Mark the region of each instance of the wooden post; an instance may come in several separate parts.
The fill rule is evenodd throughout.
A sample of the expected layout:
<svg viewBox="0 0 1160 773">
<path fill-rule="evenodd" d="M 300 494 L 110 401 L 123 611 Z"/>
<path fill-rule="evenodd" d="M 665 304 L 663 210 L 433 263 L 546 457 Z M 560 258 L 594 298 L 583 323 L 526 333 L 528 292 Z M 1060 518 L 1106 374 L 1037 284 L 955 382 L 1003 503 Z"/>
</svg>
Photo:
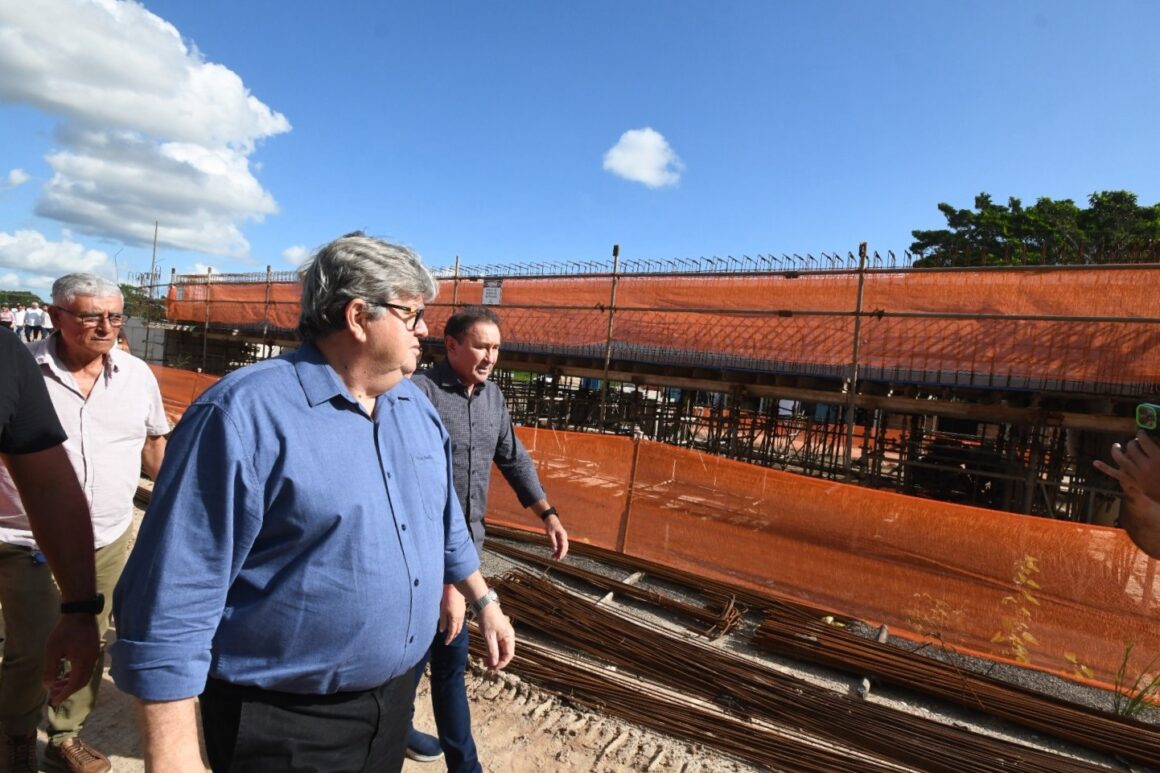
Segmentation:
<svg viewBox="0 0 1160 773">
<path fill-rule="evenodd" d="M 613 263 L 609 306 L 608 311 L 609 316 L 608 321 L 605 358 L 600 404 L 600 432 L 604 432 L 605 428 L 609 373 L 612 349 L 612 341 L 618 277 L 618 268 L 619 244 L 614 244 L 612 250 Z"/>
<path fill-rule="evenodd" d="M 269 318 L 269 309 L 271 300 L 272 284 L 272 275 L 271 266 L 267 264 L 266 275 L 262 336 L 263 343 L 266 348 L 266 358 L 271 357 L 271 346 L 268 338 Z"/>
<path fill-rule="evenodd" d="M 460 258 L 457 254 L 455 258 L 453 281 L 452 314 L 454 314 L 458 305 L 458 292 L 460 272 Z"/>
<path fill-rule="evenodd" d="M 844 470 L 848 479 L 853 477 L 852 461 L 853 431 L 856 415 L 856 396 L 857 398 L 863 299 L 867 262 L 867 242 L 859 244 L 859 263 L 856 302 L 854 313 L 854 324 L 852 358 L 847 386 L 846 431 L 846 440 L 844 456 Z"/>
</svg>

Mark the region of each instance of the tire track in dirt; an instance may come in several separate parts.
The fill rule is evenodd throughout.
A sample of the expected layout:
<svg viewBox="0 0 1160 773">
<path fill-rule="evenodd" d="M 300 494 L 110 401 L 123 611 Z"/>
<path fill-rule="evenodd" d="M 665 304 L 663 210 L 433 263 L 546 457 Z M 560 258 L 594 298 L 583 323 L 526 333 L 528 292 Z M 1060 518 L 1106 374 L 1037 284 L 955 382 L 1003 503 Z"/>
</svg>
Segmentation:
<svg viewBox="0 0 1160 773">
<path fill-rule="evenodd" d="M 757 769 L 696 746 L 652 732 L 571 704 L 567 699 L 544 691 L 512 674 L 487 672 L 473 659 L 467 675 L 467 690 L 472 712 L 473 729 L 485 770 L 536 773 L 635 773 L 639 771 L 679 771 L 683 773 L 756 773 Z M 416 723 L 421 730 L 433 729 L 430 711 L 429 689 L 424 679 L 417 698 Z M 433 772 L 433 766 L 408 761 L 404 773 Z"/>
</svg>

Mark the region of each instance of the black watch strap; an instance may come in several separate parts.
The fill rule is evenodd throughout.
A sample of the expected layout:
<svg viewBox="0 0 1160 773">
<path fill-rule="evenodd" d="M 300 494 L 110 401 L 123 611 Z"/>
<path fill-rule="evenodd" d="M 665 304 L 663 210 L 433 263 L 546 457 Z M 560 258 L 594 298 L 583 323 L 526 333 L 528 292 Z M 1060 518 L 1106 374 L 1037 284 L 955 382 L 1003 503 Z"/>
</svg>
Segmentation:
<svg viewBox="0 0 1160 773">
<path fill-rule="evenodd" d="M 551 506 L 539 514 L 540 519 L 545 519 L 553 515 L 558 515 L 558 512 L 555 506 Z"/>
<path fill-rule="evenodd" d="M 105 599 L 104 595 L 100 593 L 96 593 L 93 597 L 83 600 L 65 602 L 61 602 L 60 609 L 61 614 L 86 614 L 95 615 L 99 614 L 104 610 L 105 604 Z"/>
</svg>

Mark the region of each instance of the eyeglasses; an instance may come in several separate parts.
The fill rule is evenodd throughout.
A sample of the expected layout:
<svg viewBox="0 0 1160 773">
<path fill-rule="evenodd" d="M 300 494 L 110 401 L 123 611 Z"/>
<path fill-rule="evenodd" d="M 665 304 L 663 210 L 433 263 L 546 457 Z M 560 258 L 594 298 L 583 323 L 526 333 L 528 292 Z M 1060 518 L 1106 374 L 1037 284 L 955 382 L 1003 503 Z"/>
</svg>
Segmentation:
<svg viewBox="0 0 1160 773">
<path fill-rule="evenodd" d="M 414 331 L 423 318 L 425 311 L 425 307 L 415 307 L 385 302 L 369 304 L 392 309 L 402 312 L 407 331 Z"/>
<path fill-rule="evenodd" d="M 84 328 L 96 328 L 102 320 L 112 327 L 122 327 L 130 316 L 128 314 L 118 313 L 109 313 L 87 312 L 77 313 L 59 306 L 53 306 L 58 310 L 76 318 Z"/>
</svg>

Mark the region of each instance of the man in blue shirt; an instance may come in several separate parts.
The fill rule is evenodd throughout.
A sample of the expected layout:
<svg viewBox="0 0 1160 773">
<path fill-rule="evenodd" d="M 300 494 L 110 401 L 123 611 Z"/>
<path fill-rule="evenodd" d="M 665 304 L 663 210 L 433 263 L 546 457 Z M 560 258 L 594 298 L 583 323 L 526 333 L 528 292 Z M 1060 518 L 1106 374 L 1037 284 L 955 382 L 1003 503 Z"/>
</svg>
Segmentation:
<svg viewBox="0 0 1160 773">
<path fill-rule="evenodd" d="M 524 506 L 529 507 L 541 517 L 556 560 L 566 557 L 569 539 L 555 507 L 551 506 L 538 479 L 533 462 L 515 434 L 503 394 L 488 378 L 497 361 L 501 340 L 498 316 L 485 306 L 465 308 L 451 316 L 444 328 L 446 359 L 430 369 L 414 375 L 413 383 L 432 401 L 450 435 L 454 464 L 454 485 L 477 550 L 482 550 L 491 470 L 493 461 Z M 453 586 L 446 588 L 440 614 L 440 626 L 430 651 L 432 705 L 439 735 L 438 739 L 413 729 L 408 732 L 407 756 L 414 760 L 433 762 L 444 756 L 448 773 L 479 773 L 482 769 L 471 730 L 469 707 L 464 679 L 468 655 L 468 633 L 462 626 L 465 608 L 464 599 Z"/>
<path fill-rule="evenodd" d="M 491 668 L 503 668 L 514 654 L 514 631 L 484 581 L 452 484 L 450 443 L 434 409 L 408 379 L 419 358 L 423 305 L 437 293 L 433 278 L 410 250 L 355 233 L 324 246 L 304 268 L 299 351 L 245 368 L 225 377 L 191 406 L 172 435 L 151 505 L 113 601 L 119 629 L 111 669 L 119 688 L 141 699 L 146 766 L 159 771 L 201 770 L 193 700 L 198 694 L 209 762 L 215 771 L 400 771 L 416 667 L 434 635 L 444 583 L 454 584 L 476 608 Z"/>
</svg>

